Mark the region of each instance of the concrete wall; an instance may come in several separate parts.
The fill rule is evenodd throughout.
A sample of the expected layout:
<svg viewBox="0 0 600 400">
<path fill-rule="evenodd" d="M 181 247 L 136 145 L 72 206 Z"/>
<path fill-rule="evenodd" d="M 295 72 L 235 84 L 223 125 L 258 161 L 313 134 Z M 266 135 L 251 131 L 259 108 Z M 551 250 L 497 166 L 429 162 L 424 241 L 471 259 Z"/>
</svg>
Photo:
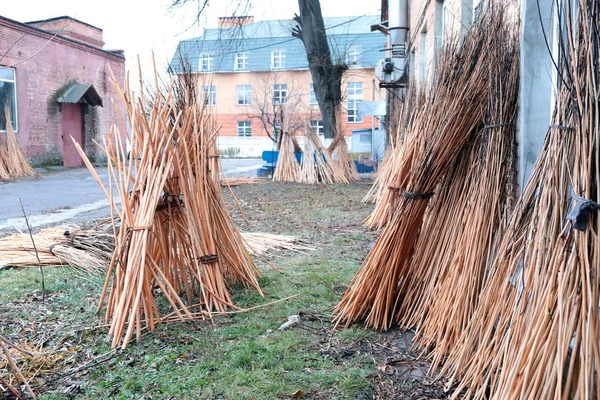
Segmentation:
<svg viewBox="0 0 600 400">
<path fill-rule="evenodd" d="M 554 31 L 553 2 L 549 1 L 527 0 L 522 0 L 522 15 L 521 62 L 520 68 L 521 76 L 519 122 L 519 171 L 521 187 L 526 183 L 542 148 L 549 125 L 554 104 L 554 90 L 555 74 L 551 56 L 544 34 L 545 31 L 551 46 L 553 41 Z M 540 11 L 542 17 L 540 22 Z"/>
<path fill-rule="evenodd" d="M 88 109 L 84 119 L 86 123 L 86 148 L 93 157 L 101 154 L 91 145 L 92 139 L 100 140 L 114 123 L 118 122 L 117 113 L 124 113 L 124 108 L 109 79 L 109 66 L 119 82 L 123 84 L 125 73 L 124 56 L 109 52 L 94 46 L 58 36 L 51 40 L 53 34 L 4 18 L 0 16 L 0 54 L 7 53 L 0 62 L 2 67 L 15 65 L 16 76 L 18 127 L 17 138 L 32 163 L 57 162 L 62 161 L 63 147 L 60 107 L 56 100 L 65 88 L 74 83 L 92 84 L 102 98 L 105 106 L 92 109 Z M 18 44 L 8 50 L 17 40 Z"/>
</svg>

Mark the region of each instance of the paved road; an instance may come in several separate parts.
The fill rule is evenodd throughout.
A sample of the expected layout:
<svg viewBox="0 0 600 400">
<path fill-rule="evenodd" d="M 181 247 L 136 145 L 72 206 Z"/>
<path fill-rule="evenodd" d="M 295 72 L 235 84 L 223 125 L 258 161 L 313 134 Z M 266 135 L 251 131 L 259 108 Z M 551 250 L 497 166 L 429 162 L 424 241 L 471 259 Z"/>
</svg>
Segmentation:
<svg viewBox="0 0 600 400">
<path fill-rule="evenodd" d="M 29 179 L 4 184 L 0 183 L 0 233 L 25 228 L 23 216 L 19 199 L 23 202 L 24 209 L 30 217 L 30 222 L 33 227 L 38 227 L 60 223 L 84 221 L 109 216 L 108 200 L 87 169 L 81 168 L 53 172 L 41 176 L 35 179 Z M 226 177 L 250 177 L 256 175 L 256 169 L 260 167 L 262 163 L 260 159 L 223 159 L 222 164 Z M 104 183 L 108 183 L 106 168 L 98 168 L 98 172 Z"/>
</svg>

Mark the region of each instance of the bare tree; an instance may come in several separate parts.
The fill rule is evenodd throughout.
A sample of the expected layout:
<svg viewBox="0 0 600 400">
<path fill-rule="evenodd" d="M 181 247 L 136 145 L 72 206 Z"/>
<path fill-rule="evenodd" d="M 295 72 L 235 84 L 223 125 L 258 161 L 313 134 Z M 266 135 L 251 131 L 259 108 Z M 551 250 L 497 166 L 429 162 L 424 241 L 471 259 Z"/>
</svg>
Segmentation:
<svg viewBox="0 0 600 400">
<path fill-rule="evenodd" d="M 255 77 L 252 86 L 252 96 L 251 105 L 245 115 L 248 120 L 258 120 L 269 138 L 279 146 L 279 142 L 281 130 L 285 129 L 287 133 L 293 136 L 304 128 L 306 118 L 311 120 L 314 116 L 312 108 L 303 101 L 304 93 L 301 89 L 300 85 L 291 78 L 284 79 L 278 74 L 260 74 Z M 285 95 L 281 97 L 281 93 L 275 93 L 274 86 L 280 84 L 285 84 L 286 90 Z"/>
<path fill-rule="evenodd" d="M 325 138 L 333 138 L 338 125 L 338 119 L 341 115 L 340 110 L 342 100 L 341 81 L 344 73 L 348 68 L 346 64 L 333 62 L 328 42 L 319 0 L 298 0 L 300 13 L 294 17 L 297 25 L 293 31 L 292 35 L 302 40 L 306 50 L 309 67 L 312 77 L 316 96 L 322 117 Z"/>
</svg>

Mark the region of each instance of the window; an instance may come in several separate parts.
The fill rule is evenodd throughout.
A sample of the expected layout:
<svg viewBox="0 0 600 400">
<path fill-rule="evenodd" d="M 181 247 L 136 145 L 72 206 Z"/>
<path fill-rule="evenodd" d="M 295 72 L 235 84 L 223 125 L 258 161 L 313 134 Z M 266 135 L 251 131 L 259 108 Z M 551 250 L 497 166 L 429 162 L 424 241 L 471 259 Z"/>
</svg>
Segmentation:
<svg viewBox="0 0 600 400">
<path fill-rule="evenodd" d="M 205 104 L 213 106 L 216 105 L 216 86 L 203 86 L 202 89 L 201 93 L 202 97 L 205 101 Z"/>
<path fill-rule="evenodd" d="M 251 121 L 238 121 L 237 124 L 237 133 L 238 137 L 248 137 L 252 136 L 252 132 Z"/>
<path fill-rule="evenodd" d="M 238 85 L 237 88 L 237 104 L 240 105 L 250 105 L 251 103 L 251 86 L 249 85 Z"/>
<path fill-rule="evenodd" d="M 358 104 L 362 102 L 363 98 L 363 91 L 362 82 L 349 82 L 347 89 L 347 103 L 348 101 L 347 110 L 347 123 L 362 123 L 362 116 L 358 116 Z"/>
<path fill-rule="evenodd" d="M 324 128 L 322 120 L 311 120 L 310 123 L 311 128 L 319 135 L 322 136 L 324 135 Z"/>
<path fill-rule="evenodd" d="M 362 47 L 360 46 L 350 46 L 346 55 L 346 64 L 350 66 L 353 66 L 360 65 L 360 56 L 362 52 Z"/>
<path fill-rule="evenodd" d="M 213 58 L 208 54 L 202 54 L 200 55 L 199 66 L 199 71 L 203 72 L 207 72 L 212 70 L 212 62 Z"/>
<path fill-rule="evenodd" d="M 281 69 L 285 67 L 285 56 L 286 58 L 285 50 L 273 50 L 271 54 L 271 68 L 274 69 Z"/>
<path fill-rule="evenodd" d="M 11 111 L 12 127 L 15 132 L 17 131 L 17 122 L 16 83 L 15 70 L 12 68 L 0 68 L 0 131 L 6 131 L 7 126 L 5 117 L 4 108 L 7 104 L 9 106 Z"/>
<path fill-rule="evenodd" d="M 310 104 L 318 104 L 318 103 L 314 89 L 314 84 L 311 83 L 310 86 L 309 92 L 310 100 Z"/>
<path fill-rule="evenodd" d="M 370 132 L 368 133 L 360 133 L 359 139 L 359 143 L 362 144 L 371 144 L 372 142 L 372 136 Z"/>
<path fill-rule="evenodd" d="M 247 69 L 247 63 L 248 57 L 246 52 L 236 53 L 234 68 L 236 70 L 243 70 Z"/>
<path fill-rule="evenodd" d="M 274 85 L 273 86 L 273 104 L 278 105 L 285 104 L 286 102 L 288 92 L 287 85 L 288 84 L 276 84 Z"/>
</svg>

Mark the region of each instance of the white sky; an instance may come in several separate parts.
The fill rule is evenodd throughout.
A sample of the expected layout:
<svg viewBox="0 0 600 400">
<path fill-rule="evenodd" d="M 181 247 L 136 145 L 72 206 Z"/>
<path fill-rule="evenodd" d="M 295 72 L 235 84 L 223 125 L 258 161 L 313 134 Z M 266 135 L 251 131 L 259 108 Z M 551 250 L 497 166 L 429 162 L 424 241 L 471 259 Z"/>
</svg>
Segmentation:
<svg viewBox="0 0 600 400">
<path fill-rule="evenodd" d="M 194 24 L 197 8 L 197 0 L 191 0 L 187 6 L 169 11 L 170 0 L 30 0 L 11 1 L 3 0 L 0 9 L 1 15 L 21 22 L 25 22 L 66 15 L 70 16 L 103 29 L 105 49 L 123 49 L 127 58 L 127 68 L 137 70 L 137 55 L 141 58 L 144 75 L 151 73 L 151 51 L 154 51 L 158 69 L 164 71 L 180 40 L 200 36 L 203 27 L 215 28 L 217 24 L 217 17 L 230 15 L 237 10 L 239 0 L 210 0 L 209 7 L 204 13 L 199 24 Z M 324 17 L 379 14 L 380 0 L 321 0 L 322 12 Z M 254 15 L 255 21 L 271 19 L 291 19 L 298 10 L 297 0 L 251 0 L 249 15 Z"/>
</svg>

